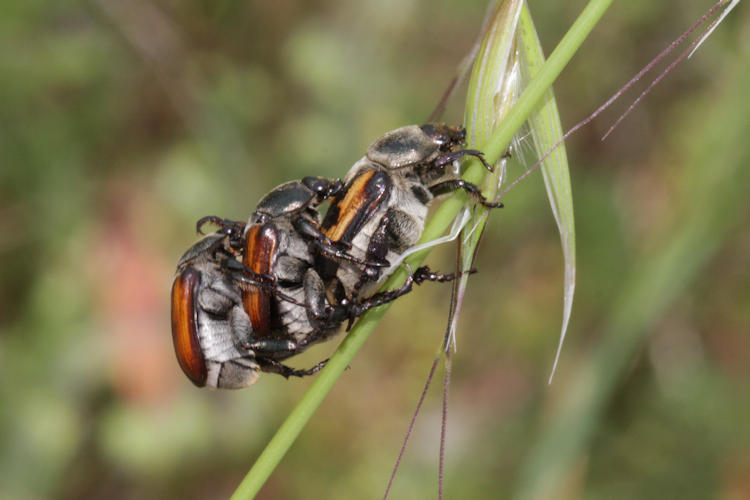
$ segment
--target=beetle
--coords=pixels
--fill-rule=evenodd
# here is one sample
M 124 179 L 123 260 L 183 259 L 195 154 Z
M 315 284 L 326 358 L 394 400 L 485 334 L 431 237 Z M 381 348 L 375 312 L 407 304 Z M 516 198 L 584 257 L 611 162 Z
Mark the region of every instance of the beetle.
M 224 266 L 225 262 L 235 260 L 232 240 L 239 236 L 226 231 L 220 231 L 206 236 L 187 250 L 178 263 L 171 294 L 171 317 L 173 342 L 178 363 L 187 377 L 198 387 L 207 386 L 215 388 L 239 388 L 251 385 L 257 380 L 260 371 L 279 373 L 285 377 L 308 375 L 320 370 L 322 363 L 308 370 L 295 370 L 280 363 L 275 359 L 278 352 L 293 351 L 298 347 L 291 342 L 283 339 L 259 341 L 252 342 L 252 349 L 239 345 L 238 338 L 249 330 L 250 321 L 242 306 L 241 291 Z M 272 277 L 257 275 L 255 285 L 275 291 Z M 250 279 L 245 273 L 242 277 L 247 283 Z
M 351 255 L 363 260 L 379 263 L 392 261 L 417 242 L 423 231 L 429 204 L 436 197 L 459 189 L 487 208 L 499 208 L 504 205 L 486 200 L 477 186 L 456 177 L 449 167 L 465 156 L 477 157 L 488 170 L 492 170 L 478 150 L 457 148 L 465 144 L 465 128 L 429 123 L 420 126 L 412 125 L 399 128 L 385 134 L 368 147 L 365 155 L 351 167 L 344 180 L 345 186 L 334 194 L 329 208 L 321 224 L 321 232 L 333 242 L 350 248 Z M 331 301 L 351 300 L 367 292 L 368 288 L 382 277 L 382 266 L 362 265 L 353 261 L 332 260 L 328 255 L 319 254 L 316 266 L 327 285 L 327 290 Z
M 246 224 L 209 216 L 197 221 L 197 231 L 202 234 L 202 226 L 209 222 L 218 223 L 221 229 L 196 242 L 179 260 L 171 294 L 173 341 L 178 362 L 186 375 L 195 385 L 219 388 L 237 388 L 253 385 L 261 371 L 278 373 L 286 377 L 310 375 L 320 369 L 322 362 L 308 370 L 295 370 L 278 362 L 296 353 L 306 345 L 304 337 L 285 334 L 270 335 L 254 324 L 245 307 L 249 300 L 248 296 L 261 290 L 263 296 L 271 295 L 304 311 L 306 305 L 287 295 L 277 285 L 277 277 L 271 274 L 252 271 L 237 261 L 245 241 Z M 323 253 L 336 257 L 346 253 L 332 243 L 316 229 L 320 217 L 314 207 L 342 188 L 341 181 L 308 176 L 300 181 L 285 183 L 268 193 L 259 203 L 251 219 L 257 226 L 273 220 L 284 222 L 284 235 L 292 235 L 285 248 L 297 249 L 300 238 L 307 238 Z M 279 250 L 272 255 L 283 262 L 284 257 Z

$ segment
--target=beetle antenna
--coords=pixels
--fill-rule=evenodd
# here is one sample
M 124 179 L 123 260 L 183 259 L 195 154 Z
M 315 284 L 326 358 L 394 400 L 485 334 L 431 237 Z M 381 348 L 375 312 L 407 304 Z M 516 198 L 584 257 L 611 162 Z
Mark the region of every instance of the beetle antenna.
M 445 454 L 447 430 L 448 398 L 452 370 L 451 369 L 452 366 L 450 350 L 445 350 L 445 373 L 443 390 L 442 407 L 441 427 L 438 478 L 438 499 L 443 500 L 444 484 L 444 474 Z
M 415 426 L 416 420 L 423 404 L 428 390 L 434 375 L 439 360 L 442 352 L 434 357 L 434 359 L 421 394 L 406 433 L 403 440 L 401 448 L 398 455 L 386 488 L 383 498 L 383 500 L 387 500 L 389 493 L 405 452 L 408 441 L 412 434 Z
M 481 41 L 484 37 L 496 8 L 497 1 L 491 1 L 487 8 L 483 22 L 476 39 L 470 51 L 461 61 L 456 69 L 456 73 L 450 82 L 427 121 L 427 123 L 433 123 L 438 121 L 444 114 L 448 103 L 454 94 L 456 89 L 463 84 L 475 59 L 479 49 Z
M 605 110 L 657 63 L 666 56 L 718 10 L 725 4 L 727 0 L 720 0 L 699 19 L 694 25 L 689 28 L 650 62 L 636 75 L 603 104 L 587 117 L 570 128 L 533 166 L 528 169 L 511 183 L 499 194 L 498 199 L 502 198 L 508 192 L 537 169 L 563 142 L 575 132 L 591 122 Z M 681 55 L 667 70 L 671 70 L 675 64 L 683 60 Z M 700 39 L 713 28 L 713 24 L 701 35 Z M 661 74 L 654 84 L 664 78 Z M 694 45 L 699 42 L 693 42 Z
M 687 49 L 680 54 L 668 67 L 652 81 L 649 85 L 632 103 L 628 108 L 615 122 L 600 139 L 604 141 L 614 130 L 630 113 L 645 96 L 678 64 L 687 57 L 690 57 L 703 42 L 736 4 L 734 4 L 727 7 L 720 17 L 711 23 L 701 36 L 690 44 Z M 690 30 L 679 39 L 672 43 L 668 49 L 674 48 L 683 40 L 686 35 L 709 17 L 717 9 L 725 2 L 719 2 Z M 635 77 L 640 78 L 640 74 Z M 652 63 L 657 60 L 656 58 Z

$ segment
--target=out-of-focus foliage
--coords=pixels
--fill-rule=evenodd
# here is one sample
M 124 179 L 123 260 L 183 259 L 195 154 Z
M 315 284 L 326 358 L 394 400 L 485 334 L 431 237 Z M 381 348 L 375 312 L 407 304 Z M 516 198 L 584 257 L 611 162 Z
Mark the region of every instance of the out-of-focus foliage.
M 262 194 L 282 181 L 306 175 L 341 176 L 382 131 L 425 120 L 478 31 L 485 6 L 483 2 L 164 2 L 103 0 L 47 2 L 9 0 L 0 5 L 0 445 L 0 499 L 75 498 L 201 499 L 227 497 L 309 382 L 266 375 L 252 389 L 228 393 L 194 390 L 174 361 L 169 331 L 168 298 L 174 262 L 194 239 L 194 220 L 208 213 L 244 219 Z M 713 188 L 728 172 L 747 187 L 747 174 L 738 175 L 750 155 L 746 86 L 750 72 L 750 12 L 741 5 L 690 62 L 679 67 L 603 145 L 597 138 L 608 125 L 606 116 L 568 143 L 577 220 L 578 288 L 568 339 L 554 384 L 546 386 L 559 328 L 562 264 L 556 231 L 538 175 L 508 194 L 502 216 L 490 219 L 464 309 L 451 389 L 446 486 L 447 498 L 507 498 L 529 470 L 543 480 L 546 472 L 526 462 L 579 377 L 577 369 L 607 350 L 609 335 L 622 331 L 622 311 L 648 316 L 623 374 L 610 383 L 594 418 L 581 422 L 590 440 L 569 465 L 561 498 L 744 498 L 750 495 L 750 236 L 747 203 Z M 395 305 L 267 484 L 260 498 L 371 498 L 381 493 L 447 318 L 448 289 L 428 284 Z M 616 3 L 555 86 L 563 122 L 572 124 L 604 99 L 709 6 L 639 0 Z M 439 429 L 439 391 L 430 394 L 394 488 L 394 498 L 434 497 Z M 581 8 L 580 2 L 534 2 L 530 7 L 544 46 L 549 50 Z M 666 305 L 647 288 L 633 296 L 642 275 L 672 272 Z M 696 259 L 675 251 L 661 268 L 645 268 L 682 240 L 699 234 Z M 307 352 L 294 364 L 307 367 L 330 353 L 334 343 Z M 452 248 L 446 247 L 428 258 L 436 269 L 453 266 Z M 597 362 L 591 376 L 607 380 L 614 365 Z M 461 103 L 455 103 L 446 120 L 459 121 Z

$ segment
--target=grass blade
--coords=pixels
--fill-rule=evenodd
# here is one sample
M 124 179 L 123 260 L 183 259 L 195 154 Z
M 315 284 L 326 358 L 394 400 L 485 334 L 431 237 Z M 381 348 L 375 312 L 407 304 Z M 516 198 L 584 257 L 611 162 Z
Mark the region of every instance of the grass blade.
M 560 235 L 564 261 L 564 282 L 563 317 L 558 347 L 549 380 L 550 384 L 556 369 L 570 319 L 576 282 L 575 225 L 571 185 L 565 145 L 561 144 L 544 161 L 541 166 L 542 173 L 552 211 L 556 221 Z M 550 87 L 543 96 L 541 105 L 529 118 L 530 130 L 536 154 L 540 158 L 561 140 L 563 133 L 554 93 Z M 528 10 L 524 9 L 520 19 L 518 32 L 520 67 L 524 74 L 524 80 L 529 81 L 538 73 L 544 62 L 544 57 L 539 40 Z
M 232 500 L 242 500 L 254 498 L 310 418 L 371 333 L 389 307 L 385 306 L 367 312 L 355 325 L 297 405 L 291 412 L 264 450 L 232 496 Z M 506 149 L 511 139 L 526 120 L 544 94 L 576 52 L 585 39 L 611 4 L 613 0 L 591 0 L 521 96 L 506 120 L 497 129 L 483 149 L 488 161 L 495 163 Z M 442 203 L 426 227 L 421 242 L 430 241 L 442 235 L 465 203 L 465 195 L 458 193 Z M 477 182 L 482 178 L 482 166 L 473 161 L 465 175 L 466 180 Z M 395 288 L 405 281 L 405 271 L 398 271 L 385 282 L 385 289 Z M 426 255 L 425 251 L 413 256 L 409 261 L 412 267 L 418 266 Z

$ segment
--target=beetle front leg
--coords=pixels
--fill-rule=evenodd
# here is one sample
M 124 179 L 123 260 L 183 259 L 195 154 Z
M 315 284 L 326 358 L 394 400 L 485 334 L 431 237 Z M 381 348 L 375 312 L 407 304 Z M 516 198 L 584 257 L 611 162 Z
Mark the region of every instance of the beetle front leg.
M 217 225 L 220 229 L 217 231 L 227 234 L 237 234 L 241 235 L 246 227 L 246 223 L 241 221 L 235 221 L 217 216 L 212 215 L 210 216 L 205 216 L 198 220 L 196 224 L 196 231 L 200 234 L 204 234 L 202 228 L 205 224 L 210 223 Z
M 470 149 L 465 149 L 444 154 L 435 159 L 432 166 L 438 167 L 442 167 L 453 162 L 454 161 L 460 159 L 465 156 L 472 156 L 478 158 L 484 167 L 490 172 L 494 172 L 494 167 L 488 164 L 484 157 L 484 153 L 478 150 Z

